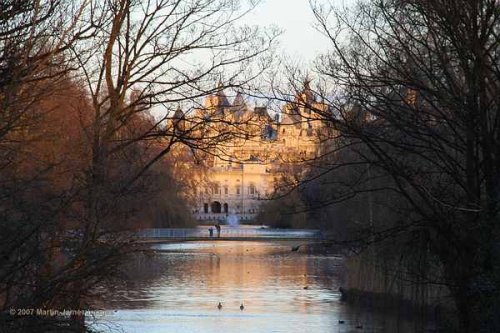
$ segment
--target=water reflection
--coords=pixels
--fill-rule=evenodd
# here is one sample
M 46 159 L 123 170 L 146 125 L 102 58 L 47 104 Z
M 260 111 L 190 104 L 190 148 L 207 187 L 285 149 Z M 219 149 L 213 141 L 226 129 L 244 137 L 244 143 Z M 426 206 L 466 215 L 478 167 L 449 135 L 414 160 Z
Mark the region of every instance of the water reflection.
M 163 251 L 153 257 L 143 256 L 129 263 L 126 268 L 127 278 L 123 284 L 115 287 L 101 307 L 117 310 L 111 315 L 99 319 L 96 327 L 108 331 L 110 327 L 127 332 L 304 332 L 350 332 L 358 322 L 366 321 L 364 332 L 382 331 L 378 322 L 372 315 L 351 309 L 339 301 L 339 294 L 341 258 L 333 255 L 313 255 L 291 251 L 290 244 L 271 242 L 197 242 L 191 243 L 158 245 L 157 249 Z M 242 302 L 246 308 L 242 311 L 238 308 Z M 221 310 L 216 308 L 219 301 L 223 306 Z M 346 322 L 339 324 L 340 319 Z

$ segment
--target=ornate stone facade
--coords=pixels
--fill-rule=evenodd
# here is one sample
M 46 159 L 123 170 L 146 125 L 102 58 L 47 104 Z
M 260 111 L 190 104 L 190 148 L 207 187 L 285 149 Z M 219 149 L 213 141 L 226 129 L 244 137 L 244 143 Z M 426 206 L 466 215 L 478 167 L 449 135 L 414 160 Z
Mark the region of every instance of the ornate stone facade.
M 284 105 L 280 115 L 271 116 L 265 107 L 249 108 L 241 94 L 237 94 L 231 104 L 223 91 L 206 98 L 203 109 L 196 110 L 199 117 L 210 117 L 217 120 L 232 132 L 231 140 L 221 142 L 216 148 L 206 174 L 207 181 L 201 182 L 197 189 L 192 209 L 195 218 L 199 221 L 225 220 L 230 216 L 235 216 L 241 221 L 253 220 L 264 201 L 270 199 L 280 178 L 290 165 L 302 165 L 305 161 L 313 159 L 320 153 L 321 142 L 332 134 L 321 119 L 322 113 L 329 112 L 324 104 L 316 102 L 306 81 L 303 91 L 296 96 L 294 101 Z

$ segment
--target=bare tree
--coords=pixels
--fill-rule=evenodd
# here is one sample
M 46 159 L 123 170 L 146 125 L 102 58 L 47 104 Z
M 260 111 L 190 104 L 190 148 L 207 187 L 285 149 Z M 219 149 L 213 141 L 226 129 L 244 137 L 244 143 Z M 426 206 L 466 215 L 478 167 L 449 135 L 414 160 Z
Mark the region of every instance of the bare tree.
M 71 200 L 70 190 L 71 176 L 67 169 L 73 167 L 78 154 L 70 154 L 64 145 L 52 141 L 56 135 L 62 140 L 72 138 L 75 145 L 79 144 L 78 133 L 69 128 L 56 127 L 65 123 L 74 122 L 76 118 L 71 119 L 70 108 L 78 103 L 83 104 L 81 90 L 74 86 L 69 78 L 71 55 L 66 52 L 75 41 L 89 37 L 89 30 L 78 25 L 86 2 L 49 0 L 28 2 L 18 1 L 3 1 L 0 5 L 0 127 L 0 180 L 2 185 L 0 193 L 1 235 L 0 308 L 49 306 L 57 303 L 61 295 L 74 280 L 77 274 L 63 274 L 75 270 L 74 261 L 70 261 L 63 269 L 55 271 L 51 266 L 55 256 L 61 254 L 62 244 L 58 243 L 64 215 L 68 213 Z M 8 330 L 19 329 L 18 322 L 37 321 L 33 316 L 25 320 L 19 317 L 1 315 L 2 327 Z M 63 90 L 66 95 L 64 108 L 60 104 Z M 71 300 L 67 298 L 65 304 L 71 305 Z
M 275 33 L 266 36 L 253 28 L 238 26 L 237 19 L 249 9 L 239 10 L 236 1 L 74 1 L 47 0 L 30 2 L 5 1 L 0 4 L 0 148 L 0 179 L 2 186 L 0 193 L 1 236 L 0 308 L 81 308 L 92 287 L 115 274 L 114 268 L 125 253 L 135 249 L 124 235 L 108 231 L 127 228 L 141 216 L 141 201 L 154 200 L 159 186 L 158 177 L 168 178 L 168 171 L 152 168 L 177 143 L 183 143 L 192 149 L 205 149 L 228 135 L 220 131 L 211 137 L 204 134 L 207 127 L 218 127 L 216 118 L 210 121 L 202 114 L 191 116 L 187 127 L 179 128 L 172 111 L 180 106 L 191 106 L 197 98 L 228 87 L 243 86 L 264 69 Z M 42 328 L 40 318 L 2 316 L 1 321 L 9 330 Z M 214 85 L 223 73 L 226 78 L 224 85 Z M 84 322 L 77 317 L 75 328 L 80 331 Z M 244 71 L 249 75 L 237 81 L 235 76 Z M 58 321 L 47 323 L 60 328 Z
M 337 192 L 329 202 L 341 201 L 362 192 L 366 193 L 382 190 L 393 194 L 405 209 L 396 217 L 386 219 L 367 217 L 373 224 L 372 232 L 367 233 L 364 241 L 373 242 L 375 238 L 419 236 L 419 247 L 438 259 L 443 273 L 437 282 L 446 284 L 451 291 L 458 313 L 460 331 L 466 332 L 493 331 L 500 329 L 500 324 L 494 310 L 499 307 L 498 286 L 500 281 L 498 208 L 499 188 L 498 169 L 500 165 L 499 106 L 498 100 L 500 71 L 498 67 L 500 15 L 498 2 L 493 0 L 461 1 L 404 1 L 379 0 L 361 2 L 351 11 L 336 10 L 332 5 L 311 1 L 320 32 L 331 40 L 332 52 L 318 59 L 316 68 L 322 79 L 317 89 L 330 108 L 315 112 L 332 125 L 342 134 L 341 145 L 332 151 L 348 150 L 356 156 L 347 163 L 336 155 L 329 159 L 326 171 L 337 172 L 340 168 L 361 165 L 355 179 L 343 194 Z M 404 248 L 402 255 L 411 256 L 412 248 Z
M 182 132 L 173 122 L 174 110 L 181 105 L 190 109 L 196 99 L 229 87 L 243 86 L 264 69 L 268 61 L 266 57 L 275 36 L 262 34 L 256 29 L 237 25 L 237 20 L 255 5 L 240 9 L 237 1 L 218 1 L 196 0 L 190 1 L 168 0 L 142 2 L 127 0 L 115 1 L 91 2 L 86 15 L 88 23 L 97 26 L 95 37 L 91 42 L 78 43 L 73 49 L 92 99 L 93 123 L 88 132 L 92 153 L 92 163 L 87 177 L 88 193 L 88 236 L 95 240 L 100 222 L 99 213 L 106 201 L 104 192 L 109 184 L 112 160 L 126 151 L 127 147 L 141 141 L 161 138 L 165 147 L 153 157 L 139 165 L 120 181 L 125 185 L 115 191 L 124 191 L 135 182 L 157 161 L 168 153 L 173 145 L 178 142 L 189 145 L 193 149 L 207 149 L 215 141 L 225 137 L 225 133 L 217 132 L 212 137 L 206 134 L 207 119 L 215 120 L 204 115 L 193 115 L 183 120 L 190 123 Z M 159 116 L 155 125 L 131 136 L 123 131 L 131 118 L 146 111 L 155 112 Z M 227 77 L 226 84 L 214 85 L 223 73 Z

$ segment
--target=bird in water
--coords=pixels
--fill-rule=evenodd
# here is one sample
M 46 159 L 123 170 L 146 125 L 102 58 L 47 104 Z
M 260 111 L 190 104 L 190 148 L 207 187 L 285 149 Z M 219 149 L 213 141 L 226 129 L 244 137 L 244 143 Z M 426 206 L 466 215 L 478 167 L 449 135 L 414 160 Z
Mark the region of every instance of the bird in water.
M 244 309 L 244 307 L 243 302 L 240 306 L 240 310 L 243 311 Z
M 217 306 L 217 307 L 220 311 L 222 309 L 222 305 L 220 301 Z

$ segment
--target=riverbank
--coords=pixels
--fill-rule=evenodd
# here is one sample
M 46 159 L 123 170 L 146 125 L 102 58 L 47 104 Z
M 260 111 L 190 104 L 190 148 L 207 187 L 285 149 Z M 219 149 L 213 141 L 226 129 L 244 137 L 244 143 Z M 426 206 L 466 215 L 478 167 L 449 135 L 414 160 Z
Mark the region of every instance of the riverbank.
M 365 309 L 387 313 L 398 318 L 405 318 L 416 324 L 415 332 L 456 332 L 457 319 L 449 289 L 442 284 L 426 282 L 422 276 L 417 275 L 397 260 L 392 260 L 387 256 L 377 256 L 376 251 L 364 251 L 363 253 L 346 257 L 344 263 L 344 274 L 342 282 L 342 300 L 350 305 Z
M 443 304 L 432 305 L 426 304 L 416 304 L 411 301 L 392 294 L 371 292 L 354 289 L 345 289 L 341 288 L 341 300 L 350 306 L 358 308 L 362 311 L 375 311 L 414 323 L 414 328 L 415 332 L 429 332 L 451 333 L 455 332 L 452 322 L 453 311 L 447 306 Z

